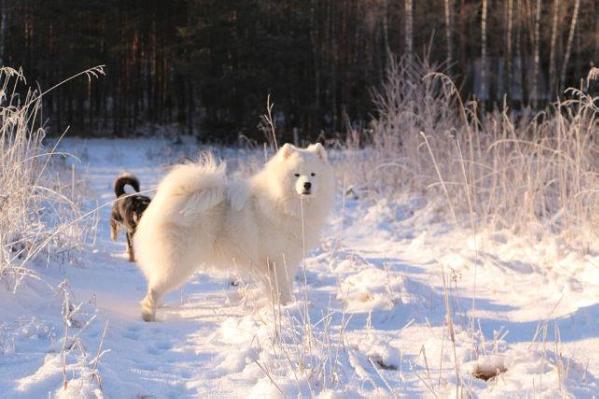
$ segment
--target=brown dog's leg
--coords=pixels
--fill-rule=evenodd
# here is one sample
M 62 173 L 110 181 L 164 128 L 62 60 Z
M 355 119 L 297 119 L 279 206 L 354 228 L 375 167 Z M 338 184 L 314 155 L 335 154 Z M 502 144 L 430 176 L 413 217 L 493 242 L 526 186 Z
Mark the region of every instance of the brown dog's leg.
M 111 218 L 110 221 L 110 236 L 112 241 L 116 241 L 116 240 L 118 236 L 118 224 L 115 220 Z
M 133 238 L 133 234 L 129 232 L 126 233 L 127 243 L 127 252 L 129 257 L 129 261 L 132 262 L 136 261 L 135 260 L 135 257 L 134 252 L 132 238 Z

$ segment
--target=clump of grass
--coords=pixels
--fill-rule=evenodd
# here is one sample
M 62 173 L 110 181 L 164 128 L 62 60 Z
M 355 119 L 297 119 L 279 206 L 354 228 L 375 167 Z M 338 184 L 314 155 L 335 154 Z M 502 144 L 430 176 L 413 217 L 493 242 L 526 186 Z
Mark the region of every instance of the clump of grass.
M 76 191 L 74 173 L 66 173 L 65 154 L 56 152 L 55 148 L 48 148 L 44 145 L 45 133 L 41 113 L 43 92 L 28 87 L 23 72 L 3 66 L 0 70 L 0 280 L 10 289 L 14 291 L 25 276 L 35 276 L 28 264 L 35 259 L 53 259 L 57 257 L 69 260 L 71 252 L 82 244 L 85 226 L 79 222 L 83 219 Z M 62 83 L 82 75 L 91 78 L 103 73 L 101 66 L 84 71 L 66 80 Z
M 323 390 L 340 388 L 349 376 L 345 364 L 349 349 L 345 345 L 344 334 L 350 319 L 346 314 L 330 309 L 323 309 L 317 320 L 312 320 L 303 299 L 298 297 L 298 306 L 291 308 L 283 308 L 276 303 L 260 308 L 263 304 L 257 304 L 254 299 L 247 303 L 256 311 L 260 325 L 265 326 L 257 334 L 253 344 L 259 353 L 259 358 L 254 361 L 277 390 L 286 397 L 291 392 L 301 395 L 315 396 Z
M 591 98 L 578 90 L 570 89 L 565 93 L 570 99 L 556 102 L 543 111 L 534 114 L 531 110 L 512 111 L 507 106 L 489 113 L 480 113 L 475 102 L 464 102 L 450 78 L 443 74 L 441 66 L 422 61 L 413 63 L 391 60 L 382 87 L 372 94 L 378 112 L 370 128 L 359 141 L 368 143 L 366 151 L 356 151 L 348 157 L 352 171 L 350 184 L 360 185 L 367 181 L 369 191 L 390 196 L 406 190 L 421 193 L 437 201 L 454 223 L 493 230 L 510 229 L 519 234 L 531 234 L 536 238 L 548 232 L 562 236 L 577 247 L 587 249 L 593 242 L 597 242 L 599 167 L 597 136 L 599 110 Z M 350 150 L 356 141 L 353 134 L 348 144 Z

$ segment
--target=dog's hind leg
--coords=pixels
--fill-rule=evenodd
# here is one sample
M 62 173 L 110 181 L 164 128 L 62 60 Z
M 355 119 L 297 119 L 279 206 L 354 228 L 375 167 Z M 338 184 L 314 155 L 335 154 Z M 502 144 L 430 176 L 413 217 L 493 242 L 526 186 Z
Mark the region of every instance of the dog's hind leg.
M 156 308 L 161 305 L 161 301 L 165 294 L 184 284 L 195 271 L 194 264 L 190 257 L 182 258 L 177 257 L 174 259 L 162 259 L 160 263 L 156 263 L 147 266 L 154 274 L 146 277 L 148 278 L 148 288 L 146 297 L 141 302 L 141 306 L 142 318 L 146 321 L 155 321 Z M 147 255 L 141 253 L 140 251 L 140 255 Z
M 147 322 L 151 322 L 156 320 L 156 309 L 163 295 L 158 291 L 149 287 L 147 294 L 141 302 L 141 308 L 142 316 L 143 320 Z
M 112 241 L 116 241 L 116 240 L 118 236 L 118 224 L 112 217 L 110 220 L 110 237 Z
M 133 234 L 128 231 L 127 231 L 126 235 L 127 245 L 126 243 L 127 249 L 128 258 L 130 262 L 134 262 L 135 261 L 135 257 L 133 245 Z

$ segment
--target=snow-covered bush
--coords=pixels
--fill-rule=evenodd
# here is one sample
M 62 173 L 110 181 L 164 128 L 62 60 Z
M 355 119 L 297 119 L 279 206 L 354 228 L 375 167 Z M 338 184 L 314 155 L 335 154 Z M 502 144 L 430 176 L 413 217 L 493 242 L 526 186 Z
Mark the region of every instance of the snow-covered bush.
M 424 61 L 412 64 L 391 60 L 381 89 L 373 93 L 377 114 L 366 139 L 371 144 L 366 157 L 362 151 L 354 151 L 358 160 L 348 157 L 352 173 L 346 174 L 350 184 L 368 183 L 367 190 L 392 194 L 402 190 L 421 191 L 444 207 L 452 222 L 475 228 L 508 229 L 537 236 L 545 232 L 561 234 L 585 250 L 596 238 L 599 203 L 597 196 L 599 165 L 597 138 L 599 110 L 588 95 L 570 88 L 565 94 L 571 99 L 551 104 L 546 111 L 535 114 L 526 109 L 517 112 L 506 108 L 482 113 L 477 102 L 464 102 L 450 78 L 439 72 L 442 68 Z M 350 148 L 359 135 L 353 133 Z
M 34 259 L 43 257 L 68 259 L 72 251 L 80 245 L 85 236 L 84 226 L 79 222 L 83 219 L 76 188 L 75 174 L 67 170 L 64 162 L 65 154 L 57 153 L 54 148 L 48 148 L 44 145 L 45 133 L 41 110 L 43 93 L 36 89 L 28 88 L 23 73 L 11 68 L 5 67 L 0 69 L 0 279 L 5 287 L 14 290 L 25 275 L 34 275 L 27 263 Z M 94 69 L 81 73 L 90 76 L 101 73 L 101 69 Z

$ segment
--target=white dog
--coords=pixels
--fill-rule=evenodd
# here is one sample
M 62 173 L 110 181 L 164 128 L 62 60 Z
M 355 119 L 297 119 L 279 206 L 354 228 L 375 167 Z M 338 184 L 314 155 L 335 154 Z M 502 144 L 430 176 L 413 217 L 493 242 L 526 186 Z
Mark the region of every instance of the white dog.
M 300 149 L 286 143 L 257 174 L 245 181 L 227 181 L 225 164 L 218 165 L 210 156 L 196 164 L 186 164 L 175 167 L 160 183 L 156 195 L 145 212 L 138 226 L 134 241 L 138 262 L 148 281 L 147 295 L 141 302 L 143 320 L 154 321 L 156 307 L 164 294 L 180 286 L 200 267 L 214 267 L 223 270 L 235 269 L 242 272 L 254 272 L 281 303 L 290 302 L 293 277 L 306 251 L 317 244 L 320 231 L 334 202 L 334 178 L 324 147 L 320 144 L 311 145 L 306 149 Z

